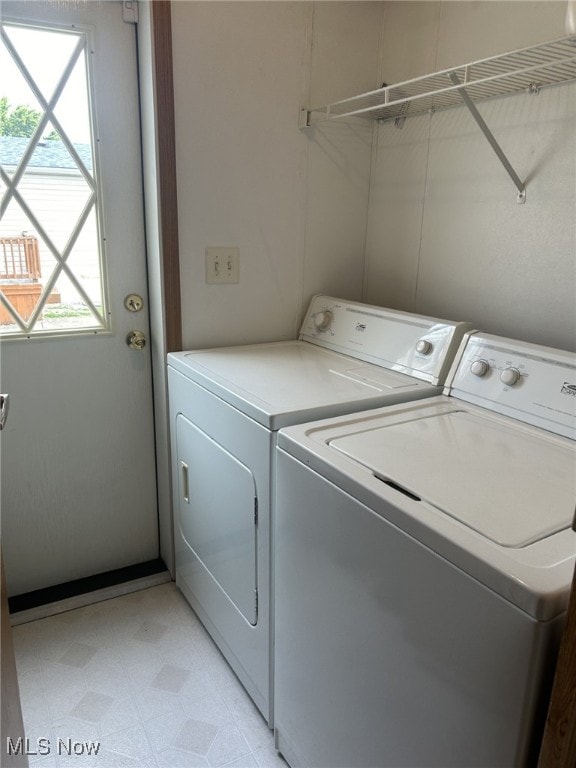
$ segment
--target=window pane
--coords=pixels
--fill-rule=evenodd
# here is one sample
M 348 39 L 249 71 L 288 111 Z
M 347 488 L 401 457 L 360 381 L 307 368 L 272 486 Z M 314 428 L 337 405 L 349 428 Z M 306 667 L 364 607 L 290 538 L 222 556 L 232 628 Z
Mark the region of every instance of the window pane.
M 0 307 L 0 334 L 23 335 L 84 329 L 104 330 L 108 327 L 102 265 L 103 259 L 98 223 L 99 201 L 95 178 L 85 34 L 8 24 L 4 24 L 0 61 L 3 73 L 1 90 L 2 122 L 0 133 L 0 159 L 2 165 L 0 239 L 0 294 L 5 298 Z M 28 72 L 28 82 L 19 67 L 18 57 Z

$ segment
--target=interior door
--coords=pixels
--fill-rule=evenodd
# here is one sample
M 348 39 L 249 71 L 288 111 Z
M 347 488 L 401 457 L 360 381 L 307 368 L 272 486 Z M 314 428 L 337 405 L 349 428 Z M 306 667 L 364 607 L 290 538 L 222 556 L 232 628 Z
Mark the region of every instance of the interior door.
M 3 2 L 3 24 L 13 22 L 4 51 L 19 47 L 19 36 L 28 34 L 27 29 L 62 34 L 62 72 L 49 87 L 41 82 L 55 56 L 48 56 L 35 75 L 33 62 L 20 53 L 41 120 L 32 139 L 25 139 L 15 160 L 2 150 L 4 215 L 0 233 L 10 248 L 32 238 L 41 254 L 35 261 L 28 255 L 15 264 L 5 257 L 6 280 L 0 286 L 1 309 L 5 315 L 0 326 L 0 391 L 10 394 L 10 417 L 2 434 L 1 482 L 2 543 L 10 595 L 14 595 L 158 558 L 158 532 L 150 354 L 149 332 L 143 213 L 135 26 L 124 18 L 124 3 Z M 74 115 L 84 109 L 90 122 L 90 145 L 86 157 L 72 135 Z M 98 243 L 97 256 L 83 261 L 81 243 L 90 223 Z M 41 204 L 31 191 L 19 192 L 16 182 L 28 178 L 49 188 Z M 86 105 L 72 95 L 68 84 L 87 73 Z M 45 213 L 51 207 L 62 212 L 70 200 L 77 202 L 67 226 Z M 24 211 L 31 228 L 9 235 L 6 224 Z M 32 168 L 42 153 L 53 159 L 61 151 L 67 160 L 58 162 L 58 178 L 51 173 L 47 160 Z M 24 305 L 21 290 L 34 291 L 33 305 Z M 70 186 L 72 175 L 81 187 L 76 193 Z M 2 147 L 18 144 L 2 137 Z M 143 336 L 130 337 L 135 329 Z

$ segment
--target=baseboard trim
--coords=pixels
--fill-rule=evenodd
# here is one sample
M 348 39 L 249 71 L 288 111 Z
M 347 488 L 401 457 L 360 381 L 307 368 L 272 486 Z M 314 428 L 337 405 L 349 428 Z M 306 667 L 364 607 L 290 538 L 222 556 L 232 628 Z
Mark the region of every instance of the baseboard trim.
M 151 587 L 170 581 L 171 576 L 162 560 L 159 559 L 54 586 L 10 598 L 9 603 L 11 622 L 13 626 L 71 610 L 80 607 Z

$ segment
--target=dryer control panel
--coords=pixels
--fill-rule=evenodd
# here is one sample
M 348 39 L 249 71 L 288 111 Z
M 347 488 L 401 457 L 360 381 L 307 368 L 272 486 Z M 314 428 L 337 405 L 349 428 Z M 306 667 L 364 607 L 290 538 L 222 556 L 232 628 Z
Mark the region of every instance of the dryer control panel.
M 576 440 L 576 354 L 509 339 L 479 333 L 467 336 L 462 343 L 460 353 L 450 374 L 445 393 L 453 397 L 470 402 Z
M 443 385 L 453 359 L 464 333 L 472 327 L 468 324 L 454 322 L 392 310 L 365 304 L 344 301 L 332 297 L 319 295 L 313 298 L 301 329 L 300 339 L 383 367 L 410 375 L 437 385 Z

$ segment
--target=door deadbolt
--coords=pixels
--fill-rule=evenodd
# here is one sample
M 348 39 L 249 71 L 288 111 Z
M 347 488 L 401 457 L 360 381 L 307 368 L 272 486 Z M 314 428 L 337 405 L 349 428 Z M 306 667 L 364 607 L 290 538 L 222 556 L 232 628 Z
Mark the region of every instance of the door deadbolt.
M 134 330 L 129 333 L 126 338 L 126 342 L 128 346 L 132 349 L 138 350 L 142 350 L 146 345 L 146 338 L 143 332 L 138 330 Z
M 125 297 L 124 304 L 126 309 L 131 312 L 136 312 L 140 311 L 143 307 L 144 303 L 142 297 L 137 294 L 130 294 Z

